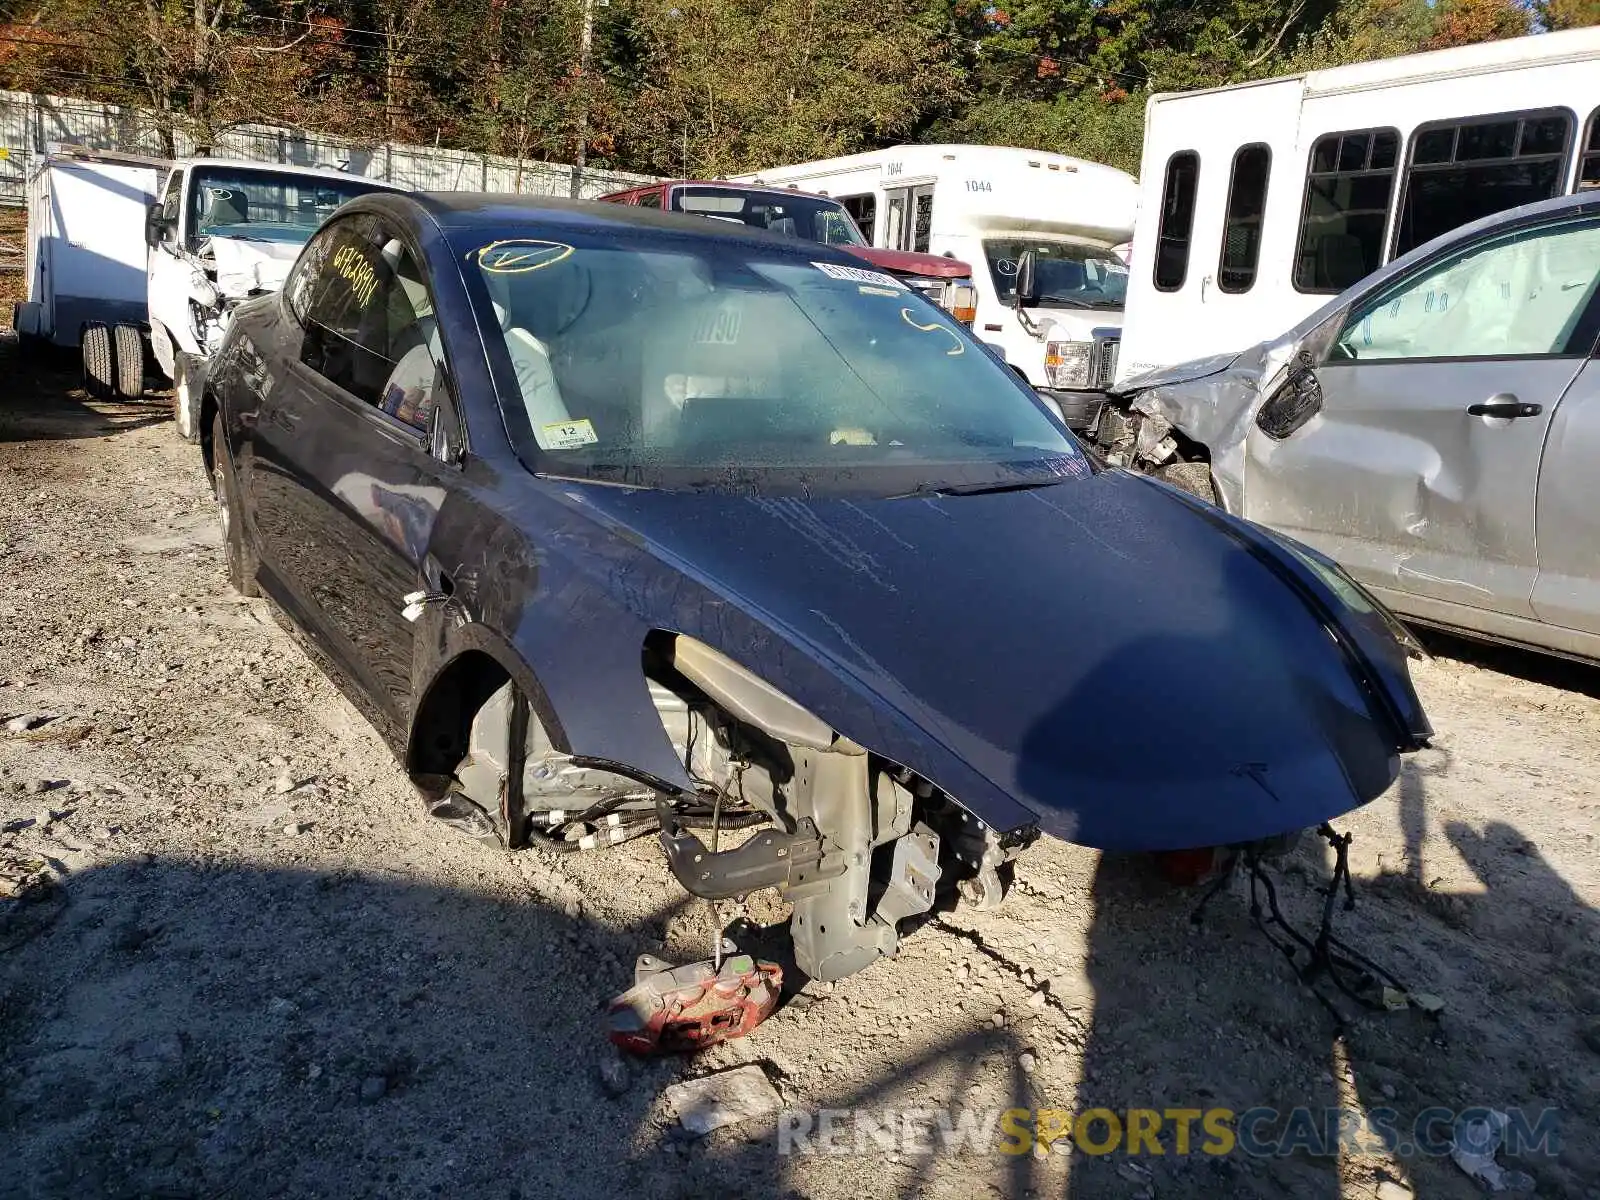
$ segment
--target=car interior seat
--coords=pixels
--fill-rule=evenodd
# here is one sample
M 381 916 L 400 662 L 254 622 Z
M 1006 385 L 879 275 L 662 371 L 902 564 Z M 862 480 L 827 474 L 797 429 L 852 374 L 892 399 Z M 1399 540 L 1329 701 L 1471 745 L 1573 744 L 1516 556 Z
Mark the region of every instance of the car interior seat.
M 203 222 L 207 225 L 228 225 L 246 223 L 249 219 L 249 201 L 242 188 L 208 187 L 206 191 L 208 202 Z
M 507 271 L 482 270 L 482 275 L 516 377 L 521 399 L 536 441 L 543 447 L 542 426 L 569 421 L 572 417 L 557 381 L 547 343 L 522 323 L 534 318 L 540 308 L 535 296 L 529 304 L 521 295 L 513 305 L 513 281 L 522 277 Z M 532 270 L 521 275 L 539 274 Z
M 389 357 L 394 366 L 380 393 L 379 406 L 389 414 L 425 428 L 439 364 L 443 361 L 442 342 L 430 297 L 411 258 L 398 239 L 390 239 L 379 254 L 395 285 L 390 289 L 386 315 L 389 335 Z

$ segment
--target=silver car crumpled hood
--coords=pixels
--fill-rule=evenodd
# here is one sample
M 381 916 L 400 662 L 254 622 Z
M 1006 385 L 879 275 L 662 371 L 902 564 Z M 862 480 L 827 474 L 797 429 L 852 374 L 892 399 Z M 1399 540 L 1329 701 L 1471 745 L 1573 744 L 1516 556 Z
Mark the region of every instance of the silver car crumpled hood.
M 1340 306 L 1331 314 L 1327 306 L 1287 333 L 1236 354 L 1214 356 L 1134 376 L 1115 390 L 1133 411 L 1161 418 L 1210 452 L 1212 471 L 1224 509 L 1237 514 L 1241 510 L 1246 441 L 1249 425 L 1263 398 L 1274 393 L 1288 367 L 1303 350 L 1317 363 L 1341 325 L 1345 307 Z

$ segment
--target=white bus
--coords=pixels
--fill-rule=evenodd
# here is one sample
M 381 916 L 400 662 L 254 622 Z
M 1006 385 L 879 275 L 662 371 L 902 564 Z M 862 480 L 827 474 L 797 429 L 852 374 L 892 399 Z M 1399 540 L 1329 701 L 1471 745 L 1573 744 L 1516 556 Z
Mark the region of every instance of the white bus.
M 1244 348 L 1283 332 L 1349 285 L 1419 244 L 1482 215 L 1600 183 L 1600 28 L 1586 28 L 1375 61 L 1242 85 L 1152 97 L 1147 106 L 1140 213 L 1131 259 L 1125 335 L 1117 378 Z
M 1094 415 L 1116 368 L 1128 267 L 1120 249 L 1133 234 L 1138 183 L 1124 171 L 1060 155 L 1006 147 L 955 145 L 910 145 L 832 159 L 768 169 L 740 180 L 828 195 L 840 201 L 875 246 L 954 257 L 972 264 L 978 300 L 973 330 L 1055 405 L 1069 425 L 1081 429 Z M 1031 255 L 1036 297 L 1019 307 L 1014 286 L 1023 255 Z

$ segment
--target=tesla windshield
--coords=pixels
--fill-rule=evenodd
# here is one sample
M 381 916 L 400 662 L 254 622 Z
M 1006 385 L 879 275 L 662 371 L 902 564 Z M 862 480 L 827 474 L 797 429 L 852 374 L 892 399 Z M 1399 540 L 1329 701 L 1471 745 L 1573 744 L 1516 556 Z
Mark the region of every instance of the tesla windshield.
M 1128 267 L 1111 251 L 1074 243 L 1001 239 L 984 241 L 984 250 L 999 300 L 1009 305 L 1012 299 L 1019 260 L 1025 251 L 1033 251 L 1036 275 L 1040 307 L 1082 307 L 1120 310 L 1124 305 L 1128 276 Z
M 518 237 L 479 243 L 465 253 L 484 289 L 477 303 L 507 393 L 508 424 L 520 435 L 526 462 L 539 472 L 677 489 L 796 485 L 808 490 L 896 495 L 940 489 L 967 490 L 1089 473 L 1082 453 L 1011 372 L 944 313 L 880 271 L 767 251 L 740 240 L 661 238 L 621 241 L 613 236 L 602 244 L 579 245 Z
M 357 177 L 346 179 L 326 178 L 271 171 L 205 167 L 196 169 L 191 180 L 196 212 L 195 236 L 212 236 L 297 244 L 306 242 L 327 217 L 348 199 L 382 189 Z

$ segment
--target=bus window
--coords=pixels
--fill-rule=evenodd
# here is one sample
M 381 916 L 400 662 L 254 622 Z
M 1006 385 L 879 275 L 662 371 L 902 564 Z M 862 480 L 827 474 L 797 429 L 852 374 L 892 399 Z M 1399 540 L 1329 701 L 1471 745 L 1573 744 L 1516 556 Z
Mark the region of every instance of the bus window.
M 908 249 L 920 253 L 927 253 L 930 247 L 931 223 L 933 204 L 932 188 L 915 189 L 913 195 L 915 208 L 912 243 Z
M 1292 281 L 1296 290 L 1305 293 L 1337 293 L 1381 266 L 1383 236 L 1388 214 L 1398 157 L 1399 135 L 1393 128 L 1331 133 L 1318 138 L 1312 146 Z
M 1587 135 L 1584 152 L 1581 160 L 1576 190 L 1581 191 L 1600 188 L 1600 107 L 1589 118 Z
M 1166 170 L 1153 281 L 1159 291 L 1175 291 L 1181 288 L 1186 278 L 1200 164 L 1198 152 L 1182 150 L 1169 159 Z
M 1242 147 L 1234 157 L 1230 181 L 1217 280 L 1220 291 L 1236 294 L 1250 291 L 1256 276 L 1271 163 L 1270 148 L 1258 143 Z
M 849 214 L 859 230 L 869 244 L 873 243 L 876 223 L 876 195 L 872 193 L 837 197 Z
M 1433 238 L 1483 216 L 1558 195 L 1564 183 L 1567 150 L 1572 140 L 1572 116 L 1562 109 L 1477 117 L 1424 126 L 1414 134 L 1395 236 L 1395 257 Z

